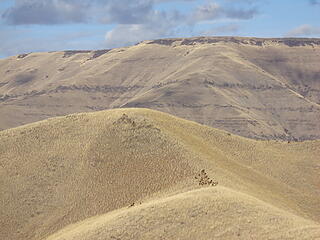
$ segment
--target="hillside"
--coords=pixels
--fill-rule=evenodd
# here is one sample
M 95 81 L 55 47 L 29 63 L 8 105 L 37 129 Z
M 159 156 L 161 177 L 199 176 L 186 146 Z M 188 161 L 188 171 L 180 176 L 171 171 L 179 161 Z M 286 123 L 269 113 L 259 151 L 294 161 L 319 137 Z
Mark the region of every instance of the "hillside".
M 0 60 L 0 129 L 11 128 L 51 117 L 75 113 L 125 107 L 140 107 L 158 110 L 214 127 L 226 130 L 235 134 L 256 139 L 308 140 L 320 138 L 320 67 L 320 39 L 269 39 L 226 37 L 199 37 L 186 39 L 166 39 L 143 42 L 133 47 L 94 51 L 73 51 L 25 54 Z
M 0 132 L 0 184 L 1 188 L 0 203 L 0 239 L 14 240 L 111 239 L 156 239 L 178 237 L 185 239 L 231 239 L 249 239 L 315 239 L 320 237 L 320 211 L 319 188 L 320 140 L 294 143 L 251 140 L 153 110 L 131 108 L 133 109 L 118 109 L 92 113 L 75 114 L 46 120 Z

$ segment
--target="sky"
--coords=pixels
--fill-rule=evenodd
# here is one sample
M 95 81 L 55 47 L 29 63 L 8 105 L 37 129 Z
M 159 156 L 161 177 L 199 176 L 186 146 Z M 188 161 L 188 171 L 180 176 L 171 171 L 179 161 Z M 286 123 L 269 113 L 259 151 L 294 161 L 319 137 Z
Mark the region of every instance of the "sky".
M 204 36 L 231 36 L 266 37 L 320 37 L 320 0 L 0 0 L 0 58 L 24 53 L 44 51 L 83 50 L 106 49 L 132 45 L 144 40 L 149 40 L 162 38 Z

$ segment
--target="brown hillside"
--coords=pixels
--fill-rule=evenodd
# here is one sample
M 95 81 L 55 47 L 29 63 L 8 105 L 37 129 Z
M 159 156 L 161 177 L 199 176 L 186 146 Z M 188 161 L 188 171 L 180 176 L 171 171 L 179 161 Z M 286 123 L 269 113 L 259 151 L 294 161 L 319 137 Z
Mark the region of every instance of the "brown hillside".
M 265 203 L 246 195 L 223 188 L 218 187 L 191 191 L 160 200 L 155 200 L 137 207 L 129 209 L 125 208 L 103 215 L 91 218 L 82 222 L 69 226 L 46 239 L 47 240 L 87 240 L 110 239 L 122 239 L 126 240 L 137 239 L 200 239 L 204 240 L 219 239 L 223 240 L 228 239 L 282 239 L 280 240 L 298 239 L 302 240 L 317 239 L 320 237 L 320 231 L 319 224 L 312 222 L 284 212 Z
M 5 129 L 51 117 L 79 112 L 84 112 L 123 107 L 141 107 L 155 109 L 217 128 L 224 129 L 236 134 L 252 138 L 297 140 L 320 139 L 320 67 L 320 39 L 268 39 L 225 37 L 199 37 L 186 39 L 166 39 L 143 42 L 133 47 L 96 51 L 73 51 L 25 54 L 0 60 L 0 129 Z
M 154 237 L 175 238 L 193 239 L 200 232 L 198 239 L 208 239 L 214 231 L 218 239 L 233 239 L 238 236 L 242 239 L 254 238 L 265 239 L 316 239 L 320 235 L 319 167 L 320 141 L 310 141 L 295 143 L 250 140 L 163 113 L 145 109 L 117 109 L 97 113 L 77 114 L 47 120 L 0 132 L 0 184 L 1 188 L 0 203 L 0 239 L 13 240 L 36 240 L 45 239 L 51 235 L 50 239 L 111 239 L 115 237 L 122 239 L 150 239 Z M 186 238 L 187 230 L 194 231 Z M 211 180 L 219 185 L 210 184 Z

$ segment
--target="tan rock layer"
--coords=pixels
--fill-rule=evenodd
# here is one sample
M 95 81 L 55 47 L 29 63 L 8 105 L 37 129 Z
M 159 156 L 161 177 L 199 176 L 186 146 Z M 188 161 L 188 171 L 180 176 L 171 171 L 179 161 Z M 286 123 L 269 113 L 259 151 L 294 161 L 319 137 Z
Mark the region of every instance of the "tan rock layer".
M 315 139 L 320 139 L 320 67 L 320 39 L 271 39 L 224 37 L 199 37 L 186 39 L 168 39 L 145 41 L 133 47 L 94 51 L 73 51 L 25 54 L 0 60 L 0 129 L 5 129 L 48 118 L 71 113 L 93 111 L 123 107 L 141 107 L 155 109 L 204 124 L 229 131 L 235 134 L 256 139 L 279 139 L 291 141 Z

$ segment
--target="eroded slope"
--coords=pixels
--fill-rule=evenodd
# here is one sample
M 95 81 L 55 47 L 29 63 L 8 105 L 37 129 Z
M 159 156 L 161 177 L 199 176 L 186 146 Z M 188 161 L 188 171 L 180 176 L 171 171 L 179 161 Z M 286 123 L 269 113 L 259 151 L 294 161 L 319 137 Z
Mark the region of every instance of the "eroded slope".
M 320 39 L 267 39 L 245 38 L 213 38 L 167 39 L 143 42 L 133 47 L 101 51 L 75 51 L 27 54 L 0 60 L 0 128 L 4 129 L 52 117 L 71 113 L 92 111 L 122 107 L 144 107 L 163 111 L 187 119 L 229 131 L 233 133 L 251 138 L 297 140 L 316 139 L 320 138 L 320 109 L 319 104 L 320 78 Z

